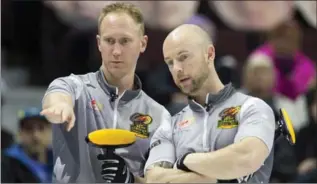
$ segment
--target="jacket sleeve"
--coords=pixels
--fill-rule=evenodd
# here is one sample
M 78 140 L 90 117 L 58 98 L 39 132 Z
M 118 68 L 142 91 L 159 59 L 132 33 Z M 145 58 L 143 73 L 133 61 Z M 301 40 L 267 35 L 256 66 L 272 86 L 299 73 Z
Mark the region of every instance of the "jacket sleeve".
M 66 132 L 65 128 L 63 124 L 54 124 L 52 128 L 53 130 L 53 161 L 54 165 L 53 170 L 53 177 L 52 179 L 53 183 L 75 183 L 79 174 L 80 169 L 79 154 L 78 141 L 74 140 L 78 137 L 77 134 L 77 129 L 75 126 L 70 132 Z
M 275 119 L 273 111 L 271 107 L 262 100 L 257 98 L 250 98 L 242 105 L 240 113 L 240 124 L 234 141 L 237 142 L 247 137 L 256 137 L 263 141 L 267 147 L 270 153 L 273 146 L 275 131 Z
M 58 78 L 51 82 L 47 90 L 46 91 L 44 96 L 43 99 L 49 94 L 54 92 L 58 92 L 65 93 L 71 95 L 73 104 L 75 104 L 75 102 L 80 96 L 83 89 L 84 84 L 83 83 L 79 78 L 78 76 L 72 74 L 72 75 L 66 77 L 62 77 Z
M 147 161 L 145 165 L 144 172 L 145 174 L 146 169 L 151 165 L 157 162 L 166 161 L 172 163 L 173 165 L 176 159 L 175 156 L 175 147 L 173 143 L 172 136 L 172 128 L 171 126 L 172 122 L 171 117 L 169 113 L 166 113 L 162 116 L 164 116 L 163 120 L 160 126 L 156 131 L 151 139 L 149 156 Z

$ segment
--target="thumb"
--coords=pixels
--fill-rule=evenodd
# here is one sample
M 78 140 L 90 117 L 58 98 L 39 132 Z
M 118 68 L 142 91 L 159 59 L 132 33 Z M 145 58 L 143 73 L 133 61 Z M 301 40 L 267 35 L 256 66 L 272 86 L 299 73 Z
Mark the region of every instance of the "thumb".
M 71 115 L 69 120 L 68 121 L 67 127 L 67 131 L 70 131 L 74 126 L 76 118 L 75 117 L 74 113 L 71 114 L 73 115 Z
M 61 119 L 63 123 L 67 122 L 68 124 L 71 118 L 70 114 L 67 110 L 63 109 L 61 113 Z

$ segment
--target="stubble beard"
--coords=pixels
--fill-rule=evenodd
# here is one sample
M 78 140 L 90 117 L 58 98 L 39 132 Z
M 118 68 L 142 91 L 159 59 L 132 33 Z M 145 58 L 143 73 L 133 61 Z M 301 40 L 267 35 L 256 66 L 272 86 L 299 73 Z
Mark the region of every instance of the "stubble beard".
M 207 79 L 208 79 L 210 72 L 208 68 L 208 66 L 203 66 L 205 67 L 200 67 L 202 68 L 198 71 L 202 71 L 198 77 L 192 79 L 191 83 L 191 87 L 188 91 L 188 89 L 185 89 L 181 86 L 180 85 L 178 86 L 185 95 L 190 96 L 195 96 L 196 93 L 200 90 Z

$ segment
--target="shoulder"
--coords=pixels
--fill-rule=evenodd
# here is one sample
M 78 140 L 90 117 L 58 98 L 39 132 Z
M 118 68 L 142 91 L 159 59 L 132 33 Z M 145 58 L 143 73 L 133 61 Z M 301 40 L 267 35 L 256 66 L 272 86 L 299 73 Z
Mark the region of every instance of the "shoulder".
M 46 94 L 57 91 L 61 91 L 65 92 L 65 91 L 75 96 L 75 99 L 78 99 L 81 95 L 83 90 L 85 89 L 86 85 L 93 84 L 96 79 L 96 78 L 92 76 L 95 74 L 91 73 L 87 73 L 89 74 L 80 75 L 70 74 L 69 76 L 61 77 L 57 78 L 50 83 L 48 88 L 46 92 Z
M 83 85 L 91 85 L 96 86 L 97 84 L 97 78 L 96 73 L 92 73 L 92 72 L 90 73 L 79 75 L 72 74 L 69 76 L 68 77 L 73 80 L 77 82 L 77 83 L 81 83 Z
M 244 95 L 247 97 L 246 101 L 242 104 L 242 108 L 258 108 L 271 109 L 271 107 L 263 100 L 259 98 L 247 95 Z
M 244 96 L 248 96 L 247 97 L 246 101 L 242 104 L 240 112 L 240 117 L 242 117 L 248 115 L 257 114 L 268 115 L 274 117 L 274 113 L 273 110 L 266 102 L 259 98 L 246 95 Z
M 62 83 L 61 82 L 69 85 L 82 86 L 89 81 L 89 79 L 92 74 L 91 73 L 87 73 L 89 74 L 79 75 L 71 74 L 67 76 L 57 78 L 53 81 L 52 81 L 51 85 L 58 83 Z
M 165 107 L 157 102 L 152 98 L 146 94 L 142 89 L 141 92 L 140 96 L 142 100 L 141 100 L 144 106 L 145 104 L 146 108 L 156 111 L 164 113 L 168 112 Z
M 147 113 L 154 119 L 159 120 L 155 122 L 158 122 L 159 124 L 163 121 L 170 121 L 171 117 L 170 113 L 168 111 L 164 106 L 160 104 L 150 97 L 143 91 L 141 91 L 140 94 L 139 98 L 134 102 L 137 106 L 141 107 L 142 111 L 146 112 Z

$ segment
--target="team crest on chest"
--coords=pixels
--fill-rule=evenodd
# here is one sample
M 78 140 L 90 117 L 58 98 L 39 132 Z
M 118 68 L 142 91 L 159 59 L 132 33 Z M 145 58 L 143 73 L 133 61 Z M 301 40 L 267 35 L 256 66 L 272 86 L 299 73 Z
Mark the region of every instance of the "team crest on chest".
M 233 107 L 227 108 L 221 111 L 219 115 L 221 119 L 217 121 L 219 122 L 218 123 L 217 128 L 225 129 L 229 129 L 237 127 L 239 123 L 237 120 L 236 115 L 240 112 L 241 106 L 235 106 L 237 107 Z
M 130 125 L 130 130 L 135 133 L 136 133 L 136 136 L 143 138 L 148 138 L 149 136 L 149 126 L 152 122 L 152 117 L 148 115 L 139 113 L 134 113 L 131 117 L 130 115 L 130 120 L 134 123 Z

